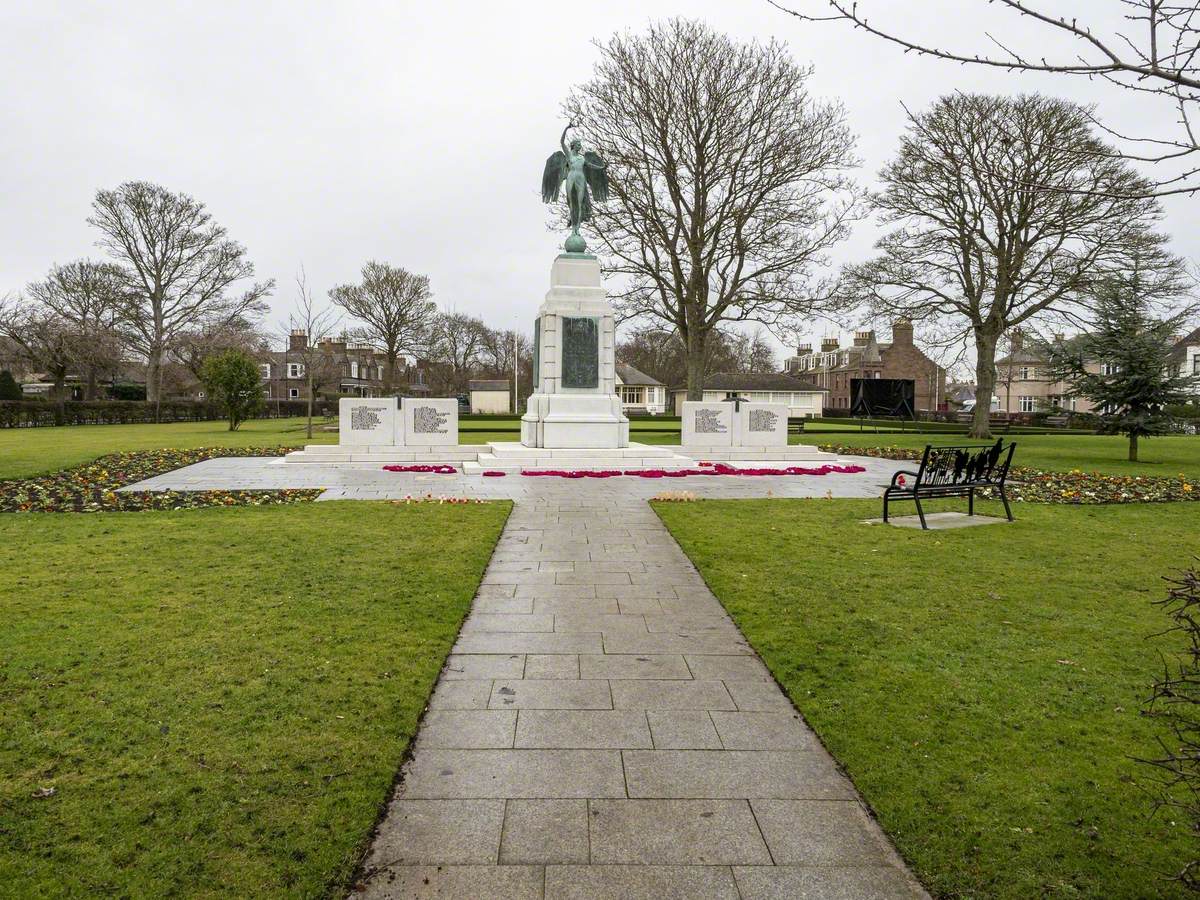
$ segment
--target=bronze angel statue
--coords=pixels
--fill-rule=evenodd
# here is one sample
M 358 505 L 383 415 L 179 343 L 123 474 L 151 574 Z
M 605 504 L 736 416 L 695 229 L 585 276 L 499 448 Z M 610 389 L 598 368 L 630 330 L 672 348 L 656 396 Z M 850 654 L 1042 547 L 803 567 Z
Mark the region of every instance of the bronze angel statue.
M 600 202 L 607 200 L 608 194 L 607 163 L 594 151 L 581 152 L 582 144 L 578 138 L 573 138 L 568 146 L 565 135 L 574 125 L 569 122 L 560 137 L 561 150 L 555 152 L 547 159 L 542 180 L 542 196 L 545 203 L 558 201 L 560 189 L 565 181 L 571 231 L 564 248 L 569 252 L 581 253 L 586 251 L 586 243 L 580 233 L 580 224 L 592 218 L 592 198 Z

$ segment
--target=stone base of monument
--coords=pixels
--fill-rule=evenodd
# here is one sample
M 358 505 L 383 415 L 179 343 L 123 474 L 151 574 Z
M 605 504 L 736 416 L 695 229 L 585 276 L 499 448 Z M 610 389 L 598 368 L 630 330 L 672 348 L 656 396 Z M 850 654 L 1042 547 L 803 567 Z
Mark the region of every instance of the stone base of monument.
M 681 454 L 676 446 L 633 443 L 621 448 L 552 448 L 531 447 L 515 442 L 492 442 L 480 449 L 477 460 L 463 464 L 464 474 L 478 474 L 484 471 L 501 471 L 515 473 L 525 470 L 547 469 L 585 471 L 659 469 L 681 469 L 694 467 L 697 463 L 693 457 Z
M 614 314 L 601 282 L 601 266 L 595 256 L 579 253 L 560 254 L 552 263 L 550 288 L 539 310 L 534 329 L 534 390 L 521 421 L 521 444 L 530 449 L 625 449 L 629 443 L 629 421 L 623 414 L 616 388 Z
M 460 466 L 467 461 L 476 459 L 481 449 L 480 445 L 407 445 L 306 445 L 303 450 L 290 453 L 278 459 L 275 464 L 293 465 L 297 464 L 378 466 L 394 464 L 448 464 Z

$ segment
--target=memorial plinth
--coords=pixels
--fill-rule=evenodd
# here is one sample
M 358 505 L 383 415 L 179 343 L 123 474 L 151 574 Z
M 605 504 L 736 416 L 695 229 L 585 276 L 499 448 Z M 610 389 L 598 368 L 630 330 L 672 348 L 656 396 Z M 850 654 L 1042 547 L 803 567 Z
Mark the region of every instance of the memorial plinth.
M 566 253 L 556 257 L 551 269 L 551 286 L 539 311 L 535 326 L 534 354 L 535 386 L 521 421 L 521 442 L 524 447 L 554 449 L 621 449 L 629 445 L 629 426 L 616 391 L 615 350 L 615 323 L 613 311 L 602 286 L 599 261 L 591 255 Z

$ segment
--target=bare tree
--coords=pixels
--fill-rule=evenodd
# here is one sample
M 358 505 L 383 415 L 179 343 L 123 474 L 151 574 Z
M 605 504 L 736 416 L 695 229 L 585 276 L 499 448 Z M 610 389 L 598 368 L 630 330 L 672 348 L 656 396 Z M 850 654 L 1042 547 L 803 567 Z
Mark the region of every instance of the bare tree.
M 1182 166 L 1144 186 L 1147 192 L 1160 195 L 1200 191 L 1200 167 L 1193 162 L 1200 146 L 1192 124 L 1200 104 L 1200 10 L 1195 2 L 1163 0 L 1112 0 L 1128 27 L 1108 32 L 1079 19 L 1035 9 L 1030 0 L 985 0 L 988 5 L 994 3 L 1018 17 L 1022 32 L 1036 40 L 1051 36 L 1066 37 L 1072 52 L 1058 58 L 1045 56 L 1043 48 L 1030 52 L 985 33 L 990 49 L 958 51 L 903 35 L 903 26 L 879 26 L 859 0 L 809 0 L 809 6 L 823 6 L 826 11 L 820 15 L 802 11 L 777 0 L 767 2 L 805 22 L 842 21 L 911 52 L 956 62 L 1024 72 L 1037 72 L 1104 80 L 1116 90 L 1132 91 L 1175 108 L 1180 129 L 1175 136 L 1123 135 L 1092 120 L 1126 148 L 1120 154 L 1132 161 Z
M 62 266 L 55 266 L 45 280 L 29 284 L 26 290 L 29 296 L 57 318 L 56 330 L 62 331 L 62 338 L 70 343 L 70 364 L 82 371 L 84 379 L 84 400 L 96 400 L 100 374 L 114 371 L 120 361 L 123 346 L 116 330 L 116 318 L 121 307 L 124 278 L 120 267 L 110 263 L 81 260 Z
M 442 371 L 441 381 L 449 392 L 459 394 L 465 392 L 469 380 L 478 363 L 486 327 L 480 319 L 459 313 L 443 313 L 435 318 L 429 334 L 428 355 L 431 362 Z
M 437 314 L 428 277 L 412 273 L 403 268 L 369 260 L 361 269 L 362 283 L 335 286 L 329 293 L 332 302 L 365 325 L 355 336 L 385 354 L 386 364 L 382 388 L 384 394 L 393 393 L 398 359 L 403 353 L 416 354 L 424 349 L 430 328 Z
M 341 316 L 334 307 L 318 307 L 307 284 L 305 271 L 302 266 L 296 277 L 296 304 L 283 330 L 289 357 L 296 357 L 302 365 L 307 389 L 306 435 L 311 441 L 313 432 L 313 411 L 316 392 L 324 384 L 336 376 L 337 370 L 332 354 L 321 345 L 324 340 L 331 337 L 340 324 Z M 303 341 L 294 341 L 293 337 L 303 335 Z
M 734 367 L 730 370 L 742 374 L 765 374 L 778 372 L 779 368 L 774 349 L 760 328 L 753 332 L 749 334 L 739 332 L 732 334 L 728 338 L 734 361 Z
M 247 320 L 239 318 L 216 326 L 203 325 L 183 331 L 172 341 L 169 356 L 185 369 L 194 381 L 200 381 L 204 363 L 210 356 L 229 350 L 238 350 L 253 356 L 260 356 L 266 349 L 266 340 L 255 324 Z
M 185 194 L 172 192 L 149 182 L 126 182 L 114 190 L 98 191 L 89 222 L 104 235 L 99 243 L 121 264 L 126 282 L 120 317 L 131 345 L 147 359 L 147 400 L 160 403 L 162 361 L 173 340 L 184 331 L 198 326 L 217 327 L 234 319 L 260 313 L 265 307 L 262 301 L 274 287 L 273 280 L 255 283 L 238 295 L 228 293 L 234 285 L 252 277 L 255 272 L 243 246 L 232 240 L 200 202 Z
M 912 114 L 897 157 L 879 175 L 884 189 L 872 199 L 884 225 L 896 226 L 877 243 L 879 257 L 846 270 L 844 285 L 851 302 L 869 301 L 877 314 L 923 320 L 941 318 L 974 343 L 977 385 L 972 437 L 989 437 L 988 416 L 996 380 L 995 355 L 997 340 L 1006 330 L 1051 311 L 1068 309 L 1087 285 L 1121 263 L 1123 252 L 1143 235 L 1159 213 L 1157 202 L 1145 196 L 1145 183 L 1093 135 L 1084 109 L 1065 101 L 1035 96 L 1005 97 L 954 95 L 940 99 L 927 113 Z
M 64 405 L 66 398 L 66 377 L 75 359 L 77 344 L 71 324 L 48 307 L 21 297 L 0 299 L 0 336 L 10 341 L 30 368 L 50 378 L 53 384 L 52 397 L 55 403 L 55 422 L 60 425 L 64 420 Z
M 484 327 L 480 338 L 479 353 L 479 367 L 490 378 L 515 380 L 512 398 L 514 414 L 520 411 L 520 399 L 532 392 L 533 384 L 532 359 L 532 342 L 528 336 L 510 329 L 500 330 Z
M 817 304 L 825 291 L 813 273 L 829 248 L 844 238 L 857 209 L 856 195 L 844 172 L 854 165 L 852 138 L 839 105 L 814 99 L 808 92 L 809 69 L 795 63 L 781 43 L 738 43 L 698 22 L 676 19 L 651 26 L 644 35 L 617 34 L 602 46 L 594 77 L 570 96 L 565 110 L 610 164 L 610 201 L 595 206 L 592 221 L 615 272 L 626 276 L 626 289 L 616 297 L 621 315 L 660 321 L 679 333 L 686 347 L 688 397 L 700 399 L 707 342 L 723 322 L 751 321 L 779 328 Z

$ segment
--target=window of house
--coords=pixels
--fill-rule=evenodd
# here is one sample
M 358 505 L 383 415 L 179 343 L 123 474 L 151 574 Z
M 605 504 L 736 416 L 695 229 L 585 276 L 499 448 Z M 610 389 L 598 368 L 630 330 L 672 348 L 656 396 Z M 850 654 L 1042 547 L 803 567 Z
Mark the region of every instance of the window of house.
M 1200 355 L 1193 358 L 1192 365 L 1192 375 L 1200 375 Z
M 1103 362 L 1100 367 L 1101 371 L 1101 375 L 1108 376 L 1114 375 L 1118 373 L 1120 368 L 1117 364 L 1108 362 Z
M 289 388 L 289 399 L 296 399 L 300 397 L 300 392 L 298 388 Z
M 204 400 L 206 397 L 206 393 L 203 391 L 198 391 L 197 394 L 197 398 L 200 400 Z
M 1018 408 L 1021 413 L 1034 413 L 1036 400 L 1033 396 L 1018 396 Z
M 300 378 L 304 376 L 304 364 L 300 363 L 288 363 L 288 378 Z
M 350 376 L 353 378 L 359 378 L 359 365 L 357 361 L 350 361 Z
M 271 365 L 268 363 L 261 363 L 260 366 L 261 375 L 264 380 L 269 380 L 271 377 Z

